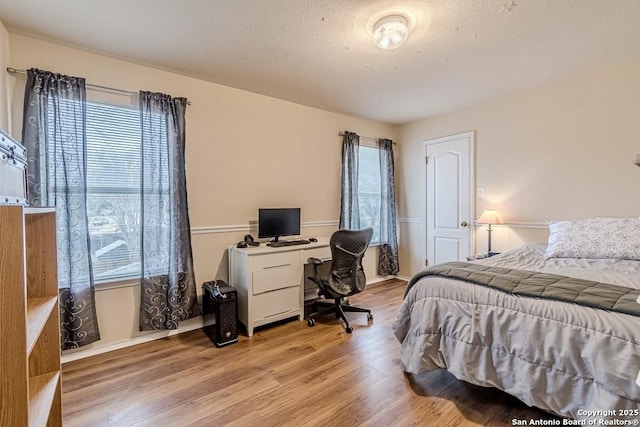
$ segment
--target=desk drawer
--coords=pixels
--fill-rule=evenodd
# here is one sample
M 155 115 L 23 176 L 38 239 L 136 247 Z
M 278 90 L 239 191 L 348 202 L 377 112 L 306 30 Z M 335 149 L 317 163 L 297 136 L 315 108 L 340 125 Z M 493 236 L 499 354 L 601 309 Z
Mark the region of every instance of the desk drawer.
M 306 250 L 300 252 L 300 261 L 303 265 L 307 263 L 308 258 L 313 257 L 323 260 L 331 259 L 332 258 L 330 247 L 326 246 L 326 247 L 315 248 Z
M 299 314 L 301 307 L 300 286 L 269 292 L 254 296 L 252 301 L 253 307 L 253 321 L 258 321 L 286 313 L 292 311 L 292 316 Z
M 275 267 L 252 272 L 253 290 L 254 295 L 294 286 L 300 288 L 300 286 L 302 275 L 302 266 L 298 264 L 285 266 Z
M 291 265 L 299 263 L 298 251 L 286 251 L 284 252 L 280 252 L 269 254 L 262 254 L 249 257 L 249 270 L 260 270 L 264 268 L 271 268 L 281 266 Z

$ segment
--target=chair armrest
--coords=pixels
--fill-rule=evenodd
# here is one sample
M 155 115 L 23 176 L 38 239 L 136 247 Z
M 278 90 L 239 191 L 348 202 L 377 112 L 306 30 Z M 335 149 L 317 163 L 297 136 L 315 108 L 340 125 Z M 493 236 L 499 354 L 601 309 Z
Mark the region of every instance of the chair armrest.
M 325 263 L 322 260 L 314 257 L 307 258 L 307 263 L 313 266 L 313 277 L 306 277 L 317 285 L 319 290 L 318 294 L 319 296 L 324 295 L 325 289 L 326 284 L 320 276 L 317 268 Z

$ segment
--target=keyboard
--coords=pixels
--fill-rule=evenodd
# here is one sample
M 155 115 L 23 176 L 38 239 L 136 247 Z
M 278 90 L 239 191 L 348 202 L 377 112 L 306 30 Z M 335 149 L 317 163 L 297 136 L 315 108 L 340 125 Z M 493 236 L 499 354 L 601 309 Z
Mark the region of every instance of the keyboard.
M 267 246 L 276 247 L 283 247 L 290 246 L 307 244 L 312 243 L 308 240 L 304 239 L 298 239 L 296 240 L 281 241 L 275 242 L 271 242 L 267 244 Z

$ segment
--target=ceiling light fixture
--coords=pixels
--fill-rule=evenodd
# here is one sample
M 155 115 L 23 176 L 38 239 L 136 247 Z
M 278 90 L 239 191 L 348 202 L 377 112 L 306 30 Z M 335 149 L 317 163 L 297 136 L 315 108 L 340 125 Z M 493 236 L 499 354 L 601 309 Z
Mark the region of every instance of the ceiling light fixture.
M 389 15 L 378 20 L 374 25 L 373 38 L 374 43 L 380 48 L 386 50 L 396 49 L 406 41 L 409 33 L 409 29 L 407 20 L 404 16 L 398 15 Z

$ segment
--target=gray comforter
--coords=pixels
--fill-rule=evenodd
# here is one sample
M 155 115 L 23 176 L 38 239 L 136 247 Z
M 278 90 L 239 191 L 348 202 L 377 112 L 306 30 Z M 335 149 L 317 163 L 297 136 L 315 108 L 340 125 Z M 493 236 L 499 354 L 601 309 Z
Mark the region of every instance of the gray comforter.
M 461 280 L 466 282 L 489 287 L 518 295 L 570 302 L 595 308 L 599 308 L 633 315 L 640 316 L 640 289 L 633 289 L 622 286 L 552 274 L 536 272 L 518 269 L 511 269 L 466 262 L 447 262 L 429 268 L 415 275 L 408 284 L 405 295 L 421 278 L 431 275 Z
M 527 404 L 564 416 L 580 419 L 590 418 L 587 411 L 620 410 L 640 410 L 640 317 L 558 301 L 519 296 L 455 279 L 425 275 L 407 293 L 393 326 L 394 333 L 401 343 L 401 356 L 406 372 L 419 373 L 436 369 L 447 369 L 458 378 L 474 384 L 499 388 L 517 397 Z M 621 278 L 613 277 L 608 282 L 625 286 L 640 280 L 637 274 L 640 263 L 611 266 L 610 262 L 589 262 L 586 268 L 578 262 L 564 268 L 546 265 L 540 248 L 530 247 L 486 260 L 483 264 L 553 273 L 592 279 L 589 269 L 612 270 L 614 276 L 628 270 Z M 617 419 L 636 419 L 638 416 L 624 417 L 608 415 Z M 606 418 L 602 413 L 591 419 Z M 602 280 L 600 272 L 594 276 Z

